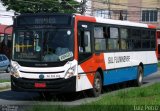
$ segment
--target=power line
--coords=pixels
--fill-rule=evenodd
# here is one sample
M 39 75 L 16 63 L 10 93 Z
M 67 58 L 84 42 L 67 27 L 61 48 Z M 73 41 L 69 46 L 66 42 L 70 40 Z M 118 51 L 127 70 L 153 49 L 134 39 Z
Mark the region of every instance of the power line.
M 147 4 L 147 3 L 151 4 L 155 4 L 160 3 L 160 2 L 156 1 L 149 2 L 147 1 L 142 1 L 139 3 L 143 4 Z M 120 4 L 127 4 L 130 2 L 123 2 L 119 1 Z M 108 1 L 109 0 L 99 0 L 104 3 Z M 97 2 L 97 0 L 93 0 L 93 2 Z M 137 2 L 133 3 L 131 4 L 137 4 Z M 113 3 L 115 3 L 114 1 Z M 98 2 L 99 2 L 99 1 L 98 0 Z M 117 2 L 118 2 L 118 1 L 117 0 Z M 120 3 L 120 2 L 121 2 L 122 3 Z
M 132 10 L 133 11 L 130 10 L 118 8 L 114 8 L 110 9 L 110 12 L 115 12 L 124 11 L 125 12 L 126 11 L 128 13 L 141 13 L 143 10 L 142 11 L 138 11 Z M 96 11 L 108 11 L 109 12 L 108 8 L 102 8 L 92 7 L 95 9 L 91 11 L 94 11 L 92 12 Z M 91 10 L 91 8 L 87 8 L 86 10 Z M 158 12 L 160 12 L 160 10 L 155 10 Z M 106 10 L 106 9 L 107 9 L 108 10 Z M 144 11 L 145 11 L 146 10 L 144 10 Z

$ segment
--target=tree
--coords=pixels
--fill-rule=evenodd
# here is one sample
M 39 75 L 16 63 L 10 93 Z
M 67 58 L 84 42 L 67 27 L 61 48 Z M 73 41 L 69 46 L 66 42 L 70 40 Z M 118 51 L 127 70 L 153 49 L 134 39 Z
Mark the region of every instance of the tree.
M 4 6 L 7 6 L 7 10 L 10 10 L 11 9 L 19 13 L 29 13 L 46 12 L 52 12 L 69 13 L 75 13 L 77 12 L 77 8 L 79 8 L 80 4 L 77 2 L 73 0 L 1 0 Z

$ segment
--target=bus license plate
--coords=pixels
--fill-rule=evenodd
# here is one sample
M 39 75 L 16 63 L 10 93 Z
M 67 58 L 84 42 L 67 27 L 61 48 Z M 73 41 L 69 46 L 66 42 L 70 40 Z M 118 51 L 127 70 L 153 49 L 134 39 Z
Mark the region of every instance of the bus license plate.
M 46 88 L 46 83 L 35 83 L 34 86 L 36 88 Z

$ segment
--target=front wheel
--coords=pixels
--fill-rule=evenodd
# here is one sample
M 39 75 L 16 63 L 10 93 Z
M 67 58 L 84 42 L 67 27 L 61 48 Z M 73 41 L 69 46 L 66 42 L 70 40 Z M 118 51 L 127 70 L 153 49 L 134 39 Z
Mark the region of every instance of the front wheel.
M 101 93 L 102 89 L 102 81 L 101 76 L 99 72 L 96 72 L 94 79 L 93 87 L 90 91 L 89 89 L 90 96 L 94 97 L 98 97 Z
M 139 87 L 143 84 L 143 76 L 144 72 L 143 74 L 143 69 L 140 65 L 138 68 L 137 79 L 135 81 L 135 85 Z

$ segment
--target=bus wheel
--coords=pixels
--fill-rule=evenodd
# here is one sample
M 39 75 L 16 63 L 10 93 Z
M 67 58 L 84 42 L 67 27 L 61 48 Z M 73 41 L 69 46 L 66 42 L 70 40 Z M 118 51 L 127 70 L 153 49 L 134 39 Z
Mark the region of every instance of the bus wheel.
M 143 76 L 144 72 L 143 74 L 143 69 L 140 65 L 138 68 L 137 79 L 135 81 L 135 85 L 139 87 L 143 84 Z
M 101 93 L 102 89 L 102 81 L 101 76 L 99 72 L 96 72 L 94 79 L 93 87 L 90 91 L 90 96 L 94 97 L 98 97 Z

